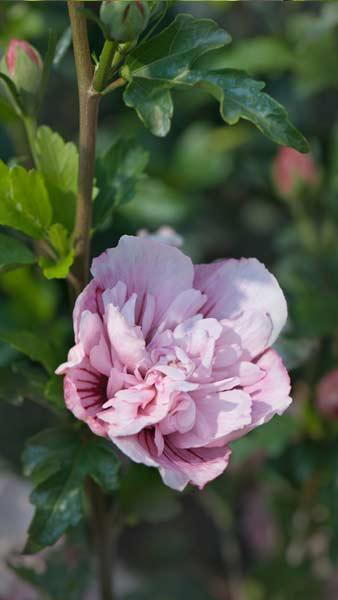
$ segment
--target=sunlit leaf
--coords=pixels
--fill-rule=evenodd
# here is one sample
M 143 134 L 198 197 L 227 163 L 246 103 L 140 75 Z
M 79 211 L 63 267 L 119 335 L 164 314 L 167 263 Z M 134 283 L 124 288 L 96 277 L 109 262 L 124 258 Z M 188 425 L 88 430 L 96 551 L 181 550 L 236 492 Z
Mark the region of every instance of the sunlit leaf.
M 47 229 L 51 222 L 52 214 L 52 210 L 47 191 L 45 187 L 43 179 L 40 173 L 36 171 L 27 171 L 22 166 L 17 166 L 11 169 L 0 161 L 0 224 L 15 228 L 34 238 L 40 239 L 46 236 Z

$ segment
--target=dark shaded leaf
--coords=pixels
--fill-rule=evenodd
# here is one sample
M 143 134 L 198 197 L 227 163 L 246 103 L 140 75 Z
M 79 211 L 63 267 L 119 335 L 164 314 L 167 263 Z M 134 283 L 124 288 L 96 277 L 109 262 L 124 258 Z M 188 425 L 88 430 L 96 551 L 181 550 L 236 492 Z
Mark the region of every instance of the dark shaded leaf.
M 29 531 L 29 536 L 25 551 L 31 553 L 38 551 L 44 547 L 53 544 L 70 527 L 77 525 L 83 516 L 85 500 L 84 495 L 86 478 L 91 477 L 107 491 L 114 491 L 118 484 L 117 476 L 118 464 L 111 445 L 100 438 L 85 436 L 82 432 L 64 428 L 43 431 L 30 440 L 25 450 L 23 458 L 25 474 L 31 477 L 36 486 L 30 498 L 36 509 Z
M 47 378 L 43 370 L 27 363 L 21 361 L 15 362 L 8 366 L 0 368 L 0 398 L 13 404 L 21 404 L 26 399 L 31 399 L 42 403 L 44 399 L 44 388 L 46 384 Z
M 35 256 L 27 246 L 19 240 L 5 234 L 0 234 L 0 271 L 16 268 L 16 266 L 29 264 L 33 264 L 36 260 Z
M 52 373 L 58 364 L 58 356 L 50 342 L 45 338 L 41 338 L 41 336 L 32 332 L 20 330 L 20 331 L 1 328 L 0 331 L 0 338 L 1 340 L 27 356 L 32 360 L 42 364 L 48 372 Z
M 230 41 L 230 36 L 213 21 L 204 19 L 195 19 L 189 15 L 178 15 L 174 21 L 158 35 L 138 47 L 130 54 L 121 73 L 129 82 L 124 94 L 125 103 L 136 110 L 139 116 L 155 135 L 163 136 L 169 131 L 172 105 L 169 89 L 198 86 L 214 96 L 220 103 L 221 116 L 228 124 L 233 125 L 241 118 L 251 121 L 265 136 L 280 144 L 294 147 L 304 153 L 308 148 L 306 140 L 290 122 L 285 109 L 267 94 L 261 91 L 265 84 L 254 80 L 243 72 L 230 69 L 212 70 L 208 67 L 207 56 L 203 57 L 203 69 L 199 68 L 198 59 L 210 51 L 222 47 Z
M 133 199 L 136 189 L 137 184 L 143 176 L 143 173 L 148 161 L 148 154 L 142 147 L 138 146 L 131 140 L 116 140 L 104 156 L 98 159 L 97 164 L 97 184 L 100 190 L 94 204 L 94 227 L 105 225 L 109 222 L 112 214 L 113 208 L 121 205 Z

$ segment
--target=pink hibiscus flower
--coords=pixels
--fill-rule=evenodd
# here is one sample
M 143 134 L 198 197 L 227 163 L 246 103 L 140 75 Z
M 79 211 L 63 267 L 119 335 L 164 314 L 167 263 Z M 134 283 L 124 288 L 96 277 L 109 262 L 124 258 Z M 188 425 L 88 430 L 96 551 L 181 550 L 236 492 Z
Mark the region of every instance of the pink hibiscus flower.
M 108 250 L 93 260 L 92 271 L 93 279 L 78 298 L 74 310 L 75 346 L 70 350 L 67 362 L 58 368 L 57 373 L 64 374 L 64 389 L 66 405 L 76 417 L 86 422 L 93 432 L 108 438 L 134 461 L 158 468 L 165 484 L 180 491 L 189 483 L 202 487 L 223 472 L 228 464 L 231 452 L 228 444 L 269 420 L 276 413 L 281 414 L 291 403 L 289 377 L 278 354 L 271 348 L 286 320 L 287 308 L 283 294 L 276 280 L 257 259 L 226 260 L 208 265 L 193 265 L 190 259 L 177 249 L 151 239 L 123 236 L 116 248 Z

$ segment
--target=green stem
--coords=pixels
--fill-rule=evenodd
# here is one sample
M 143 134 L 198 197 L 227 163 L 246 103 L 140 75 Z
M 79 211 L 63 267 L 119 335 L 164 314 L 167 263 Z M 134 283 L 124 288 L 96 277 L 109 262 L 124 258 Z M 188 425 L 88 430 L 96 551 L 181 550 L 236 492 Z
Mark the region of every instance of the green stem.
M 111 92 L 120 87 L 124 86 L 127 82 L 128 81 L 121 77 L 120 77 L 107 86 L 102 93 L 103 96 L 106 95 Z
M 35 119 L 29 116 L 23 116 L 23 122 L 26 134 L 29 147 L 31 153 L 32 159 L 36 167 L 38 166 L 38 159 L 35 146 L 36 138 L 36 133 L 37 125 Z
M 112 65 L 113 61 L 118 45 L 115 41 L 106 40 L 103 47 L 93 81 L 93 88 L 98 92 L 102 92 L 105 88 L 109 81 L 110 77 L 112 73 Z

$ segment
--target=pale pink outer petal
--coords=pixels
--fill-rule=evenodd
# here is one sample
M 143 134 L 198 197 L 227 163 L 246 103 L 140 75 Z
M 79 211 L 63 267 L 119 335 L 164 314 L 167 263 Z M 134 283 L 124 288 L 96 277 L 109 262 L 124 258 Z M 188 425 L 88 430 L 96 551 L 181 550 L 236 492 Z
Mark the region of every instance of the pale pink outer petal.
M 182 291 L 192 288 L 194 272 L 191 260 L 176 248 L 167 245 L 157 241 L 129 236 L 122 236 L 116 248 L 106 250 L 103 254 L 93 260 L 91 271 L 96 282 L 104 288 L 112 288 L 119 281 L 126 282 L 128 289 L 128 296 L 135 292 L 138 296 L 136 312 L 137 319 L 145 294 L 151 294 L 156 300 L 154 320 L 154 325 L 158 324 L 160 319 L 173 301 Z
M 227 447 L 219 448 L 197 448 L 193 450 L 184 450 L 166 446 L 163 454 L 159 458 L 157 455 L 157 449 L 153 441 L 145 440 L 145 434 L 139 434 L 138 436 L 120 437 L 115 437 L 111 439 L 119 448 L 124 453 L 132 459 L 133 461 L 158 468 L 164 483 L 175 490 L 182 491 L 189 482 L 196 485 L 201 489 L 210 481 L 219 476 L 224 471 L 228 464 L 231 453 L 231 449 Z
M 272 330 L 267 345 L 273 344 L 285 323 L 287 318 L 287 305 L 282 291 L 275 277 L 268 271 L 264 265 L 254 258 L 245 259 L 243 258 L 239 260 L 233 259 L 226 260 L 209 265 L 196 265 L 194 287 L 207 295 L 208 299 L 201 312 L 206 316 L 214 317 L 218 319 L 231 319 L 239 317 L 243 313 L 256 311 L 268 315 L 272 323 Z M 266 346 L 266 339 L 263 335 L 261 352 Z
M 159 470 L 164 483 L 170 487 L 182 491 L 188 482 L 199 487 L 199 489 L 203 489 L 206 484 L 222 474 L 228 465 L 231 454 L 231 448 L 224 446 L 215 448 L 195 448 L 192 450 L 185 450 L 167 447 L 164 454 L 159 458 Z M 187 479 L 186 484 L 185 481 L 185 476 Z
M 91 312 L 100 314 L 101 311 L 100 306 L 100 301 L 101 293 L 103 290 L 95 280 L 92 280 L 84 289 L 78 297 L 75 303 L 73 314 L 73 318 L 75 339 L 76 343 L 79 341 L 79 333 L 81 317 L 82 313 L 87 310 Z
M 267 314 L 256 310 L 250 311 L 248 310 L 235 320 L 221 320 L 222 324 L 225 329 L 223 336 L 226 340 L 226 334 L 227 330 L 238 335 L 240 339 L 240 345 L 243 350 L 242 358 L 254 358 L 260 354 L 269 347 L 273 327 L 271 318 Z
M 55 374 L 60 375 L 64 375 L 70 369 L 80 364 L 85 356 L 85 353 L 82 344 L 78 343 L 70 349 L 68 354 L 67 361 L 63 363 L 55 370 Z
M 196 403 L 196 415 L 194 427 L 189 431 L 185 433 L 174 433 L 169 436 L 170 442 L 174 446 L 181 448 L 193 448 L 205 446 L 246 426 L 250 424 L 252 419 L 251 414 L 251 399 L 249 394 L 241 390 L 233 390 L 217 393 L 209 393 L 201 392 L 197 391 L 191 393 Z
M 289 396 L 291 389 L 290 378 L 281 358 L 275 350 L 270 349 L 263 354 L 256 363 L 261 369 L 266 371 L 266 376 L 256 383 L 250 386 L 244 387 L 244 391 L 250 394 L 252 401 L 252 421 L 249 429 L 254 428 L 267 422 L 276 414 L 281 415 L 288 408 L 293 399 Z
M 244 391 L 250 395 L 252 400 L 252 406 L 251 423 L 244 427 L 221 439 L 212 446 L 220 443 L 227 444 L 243 436 L 253 429 L 267 422 L 276 414 L 281 415 L 288 408 L 293 399 L 289 396 L 290 390 L 290 379 L 287 371 L 280 357 L 276 351 L 270 349 L 263 354 L 257 362 L 257 365 L 266 372 L 266 375 L 256 383 L 250 386 L 244 387 Z

